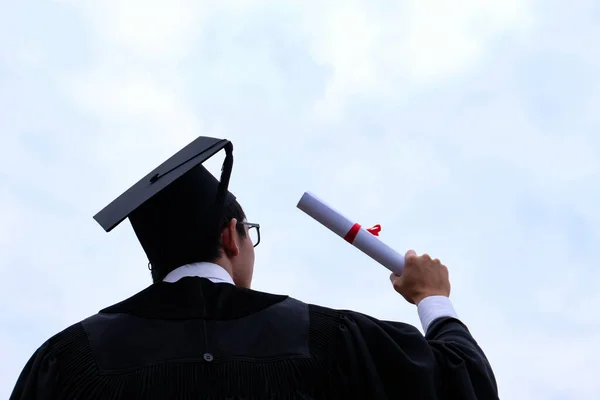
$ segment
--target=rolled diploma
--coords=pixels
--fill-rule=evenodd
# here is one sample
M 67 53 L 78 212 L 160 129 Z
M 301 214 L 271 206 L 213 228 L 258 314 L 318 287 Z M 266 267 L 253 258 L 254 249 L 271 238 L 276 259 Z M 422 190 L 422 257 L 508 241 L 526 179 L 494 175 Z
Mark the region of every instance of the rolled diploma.
M 297 206 L 301 210 L 326 227 L 344 239 L 356 223 L 350 220 L 326 204 L 309 192 L 305 192 Z M 404 268 L 404 256 L 395 251 L 371 233 L 361 227 L 352 244 L 364 253 L 397 275 L 401 275 Z

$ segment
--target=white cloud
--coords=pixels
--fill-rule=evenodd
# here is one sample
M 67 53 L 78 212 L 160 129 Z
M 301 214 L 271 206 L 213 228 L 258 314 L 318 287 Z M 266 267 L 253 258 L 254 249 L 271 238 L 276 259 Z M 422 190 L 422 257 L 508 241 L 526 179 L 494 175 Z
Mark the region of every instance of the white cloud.
M 106 52 L 122 51 L 124 56 L 149 57 L 151 62 L 162 62 L 189 54 L 189 49 L 197 34 L 202 28 L 205 11 L 209 2 L 198 2 L 187 0 L 176 0 L 167 2 L 160 0 L 141 1 L 133 0 L 125 2 L 116 0 L 100 1 L 88 1 L 66 0 L 61 3 L 70 4 L 80 10 L 86 22 L 90 24 L 96 40 L 94 44 Z
M 406 1 L 396 5 L 385 3 L 374 6 L 370 3 L 354 1 L 346 2 L 329 2 L 330 7 L 325 7 L 325 17 L 315 19 L 323 25 L 313 37 L 317 61 L 332 66 L 333 74 L 327 86 L 324 97 L 318 105 L 321 113 L 330 118 L 340 118 L 347 96 L 372 96 L 378 92 L 398 94 L 403 92 L 413 93 L 415 85 L 430 85 L 442 79 L 467 73 L 479 63 L 486 52 L 488 44 L 498 38 L 527 32 L 532 23 L 529 8 L 529 2 L 510 1 L 501 3 L 488 1 L 461 0 L 449 3 L 441 0 Z
M 2 193 L 0 196 L 0 221 L 2 221 L 2 225 L 0 227 L 0 249 L 7 251 L 21 240 L 24 232 L 24 228 L 20 222 L 24 217 L 22 208 L 14 197 L 9 194 L 10 188 L 3 185 L 2 188 Z
M 426 81 L 451 74 L 461 73 L 466 69 L 472 68 L 486 50 L 487 42 L 494 39 L 494 35 L 506 36 L 526 29 L 530 22 L 528 6 L 531 2 L 515 1 L 500 2 L 490 1 L 466 0 L 451 2 L 439 0 L 412 1 L 408 8 L 410 15 L 408 21 L 406 45 L 401 53 L 408 59 L 409 71 L 414 78 Z

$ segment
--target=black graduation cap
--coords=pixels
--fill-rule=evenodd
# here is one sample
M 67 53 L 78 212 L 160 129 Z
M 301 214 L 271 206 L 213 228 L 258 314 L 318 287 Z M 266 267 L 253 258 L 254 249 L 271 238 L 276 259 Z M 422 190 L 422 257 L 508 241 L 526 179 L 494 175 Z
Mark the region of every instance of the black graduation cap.
M 206 137 L 199 137 L 147 175 L 93 217 L 108 233 L 128 217 L 152 265 L 178 263 L 186 260 L 168 260 L 174 254 L 179 254 L 179 258 L 185 258 L 190 248 L 197 247 L 199 242 L 216 233 L 222 220 L 224 208 L 237 200 L 228 190 L 233 162 L 233 145 L 229 140 Z M 226 153 L 219 182 L 202 164 L 223 148 Z

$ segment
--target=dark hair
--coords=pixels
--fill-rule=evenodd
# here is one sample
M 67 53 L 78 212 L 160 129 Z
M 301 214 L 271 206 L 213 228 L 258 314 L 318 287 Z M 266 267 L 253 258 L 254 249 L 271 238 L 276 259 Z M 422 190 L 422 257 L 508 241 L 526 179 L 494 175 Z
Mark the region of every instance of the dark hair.
M 241 222 L 245 221 L 246 216 L 241 206 L 237 201 L 234 201 L 227 206 L 225 206 L 222 220 L 220 224 L 219 234 L 214 234 L 206 232 L 196 240 L 187 241 L 179 250 L 182 254 L 174 255 L 169 255 L 168 259 L 177 260 L 179 261 L 168 266 L 152 265 L 150 267 L 153 282 L 160 282 L 172 271 L 177 268 L 184 265 L 196 262 L 214 262 L 221 256 L 222 252 L 220 238 L 220 233 L 234 217 L 238 222 L 236 229 L 241 238 L 245 238 L 247 234 L 244 226 Z

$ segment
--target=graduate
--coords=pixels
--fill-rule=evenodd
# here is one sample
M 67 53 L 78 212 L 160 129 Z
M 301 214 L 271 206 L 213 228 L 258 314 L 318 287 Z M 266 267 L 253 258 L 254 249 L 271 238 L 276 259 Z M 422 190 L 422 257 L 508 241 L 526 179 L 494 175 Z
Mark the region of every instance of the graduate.
M 409 324 L 379 320 L 357 312 L 331 309 L 303 302 L 287 296 L 251 290 L 254 261 L 254 247 L 260 243 L 260 225 L 246 220 L 243 209 L 228 188 L 233 162 L 233 145 L 227 140 L 199 137 L 142 179 L 95 216 L 96 221 L 108 232 L 127 218 L 148 258 L 153 284 L 133 296 L 65 329 L 42 344 L 28 361 L 16 383 L 11 399 L 323 399 L 498 399 L 497 385 L 489 362 L 464 323 L 458 319 L 450 301 L 450 285 L 447 268 L 438 260 L 408 251 L 403 276 L 391 275 L 392 287 L 417 308 L 425 334 Z M 226 154 L 220 181 L 208 172 L 202 164 L 222 149 Z

